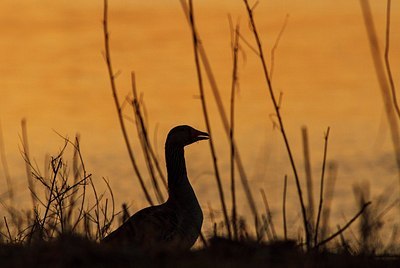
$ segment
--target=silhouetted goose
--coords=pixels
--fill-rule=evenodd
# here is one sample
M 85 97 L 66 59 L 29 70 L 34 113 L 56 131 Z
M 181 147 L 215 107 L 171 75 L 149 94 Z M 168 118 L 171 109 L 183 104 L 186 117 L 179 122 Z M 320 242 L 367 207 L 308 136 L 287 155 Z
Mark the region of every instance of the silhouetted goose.
M 209 139 L 209 134 L 199 131 L 189 126 L 184 125 L 173 128 L 168 134 L 165 145 L 165 154 L 168 177 L 168 187 L 169 197 L 167 201 L 160 205 L 148 207 L 139 211 L 131 217 L 120 227 L 105 238 L 102 242 L 111 243 L 117 245 L 130 245 L 139 247 L 146 250 L 183 250 L 190 249 L 197 239 L 201 230 L 203 219 L 202 211 L 195 194 L 188 179 L 184 155 L 184 147 L 200 140 Z

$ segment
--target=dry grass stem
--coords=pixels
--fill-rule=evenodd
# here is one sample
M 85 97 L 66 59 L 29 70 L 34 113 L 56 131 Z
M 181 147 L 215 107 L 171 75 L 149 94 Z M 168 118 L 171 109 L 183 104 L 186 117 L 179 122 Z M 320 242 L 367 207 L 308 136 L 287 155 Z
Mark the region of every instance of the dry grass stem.
M 317 248 L 327 243 L 339 235 L 340 235 L 356 220 L 359 216 L 363 214 L 365 210 L 371 203 L 372 202 L 368 202 L 364 204 L 361 209 L 344 227 L 340 228 L 339 229 L 339 230 L 327 238 L 319 242 L 316 246 L 316 248 Z
M 322 215 L 322 222 L 320 235 L 320 239 L 324 239 L 329 228 L 329 223 L 331 207 L 337 176 L 338 168 L 336 163 L 335 162 L 331 162 L 328 166 L 327 179 L 324 196 L 325 196 L 324 201 Z
M 287 175 L 285 175 L 284 180 L 283 197 L 282 213 L 283 217 L 283 226 L 284 236 L 284 240 L 287 240 L 287 230 L 286 213 L 286 202 L 287 184 Z
M 226 114 L 216 81 L 216 80 L 203 45 L 200 41 L 197 45 L 200 58 L 203 64 L 204 69 L 210 85 L 213 95 L 217 105 L 218 110 L 222 123 L 224 129 L 229 141 L 229 132 L 230 126 L 228 118 Z M 238 173 L 241 180 L 242 186 L 246 196 L 247 201 L 251 210 L 253 217 L 258 217 L 257 207 L 251 190 L 248 181 L 247 177 L 239 151 L 236 144 L 233 139 L 233 145 L 235 149 L 235 160 L 237 167 Z M 190 25 L 189 9 L 185 0 L 180 0 L 181 5 L 188 22 Z M 198 40 L 200 40 L 199 35 L 196 30 L 195 34 Z
M 237 212 L 236 196 L 235 181 L 235 153 L 234 138 L 235 116 L 235 98 L 236 92 L 238 85 L 238 62 L 239 40 L 239 23 L 236 24 L 235 30 L 233 30 L 233 26 L 230 19 L 232 35 L 231 39 L 232 45 L 232 52 L 233 62 L 232 75 L 230 107 L 230 155 L 230 164 L 231 186 L 232 214 L 231 216 L 233 232 L 233 238 L 238 240 Z
M 277 240 L 277 236 L 274 225 L 271 211 L 269 207 L 268 201 L 264 190 L 262 189 L 260 189 L 260 191 L 263 201 L 265 207 L 266 215 L 266 219 L 268 224 L 267 227 L 269 229 L 272 236 L 270 239 L 275 240 Z
M 36 195 L 35 190 L 35 186 L 33 181 L 32 174 L 31 165 L 28 163 L 31 163 L 30 158 L 29 148 L 28 137 L 27 132 L 26 119 L 22 119 L 21 124 L 22 133 L 22 137 L 23 155 L 25 159 L 26 174 L 28 183 L 29 189 L 31 193 L 31 197 L 33 209 L 35 209 L 37 202 L 35 196 Z
M 154 157 L 153 159 L 151 152 L 151 148 L 148 136 L 148 132 L 141 110 L 140 102 L 137 95 L 136 82 L 135 75 L 132 71 L 131 77 L 133 97 L 132 106 L 136 121 L 136 126 L 143 154 L 145 158 L 145 162 L 152 182 L 154 192 L 159 203 L 163 203 L 165 199 L 160 189 L 157 179 L 155 168 L 153 164 Z M 168 189 L 164 178 L 163 182 L 166 190 Z M 163 174 L 160 171 L 159 169 L 159 174 Z
M 309 225 L 310 227 L 310 232 L 313 228 L 314 216 L 314 202 L 313 185 L 312 178 L 311 165 L 310 156 L 309 143 L 307 127 L 303 126 L 301 130 L 302 136 L 303 149 L 304 163 L 306 181 L 306 185 L 308 201 L 307 213 Z
M 117 110 L 118 118 L 123 136 L 134 171 L 139 181 L 141 187 L 146 199 L 150 205 L 154 205 L 154 203 L 145 184 L 138 166 L 136 162 L 132 148 L 130 144 L 129 139 L 124 120 L 123 119 L 123 115 L 117 92 L 115 81 L 115 76 L 112 65 L 111 59 L 111 55 L 109 42 L 108 19 L 108 1 L 104 0 L 103 26 L 104 36 L 105 53 L 105 57 L 110 83 L 111 88 L 115 105 Z
M 250 21 L 252 31 L 254 35 L 257 45 L 257 49 L 259 53 L 259 57 L 262 65 L 264 76 L 266 80 L 268 91 L 274 107 L 277 119 L 279 124 L 279 128 L 282 135 L 292 168 L 294 175 L 297 190 L 300 203 L 306 239 L 306 245 L 308 250 L 310 247 L 310 241 L 311 237 L 307 219 L 306 209 L 304 204 L 302 191 L 296 167 L 291 149 L 284 126 L 282 116 L 281 117 L 279 102 L 276 100 L 272 85 L 267 66 L 261 42 L 255 22 L 253 14 L 253 9 L 249 5 L 248 0 L 243 0 L 246 7 L 248 16 Z
M 215 176 L 217 183 L 220 200 L 224 217 L 225 224 L 227 228 L 229 238 L 232 237 L 229 218 L 225 201 L 223 189 L 218 167 L 217 162 L 216 152 L 214 147 L 214 143 L 207 109 L 205 96 L 203 86 L 203 82 L 200 64 L 199 55 L 199 51 L 198 46 L 199 42 L 198 37 L 196 33 L 196 29 L 194 17 L 193 5 L 192 0 L 189 0 L 189 11 L 190 23 L 191 27 L 194 50 L 195 61 L 199 88 L 200 94 L 200 98 L 202 106 L 203 114 L 206 126 L 206 129 L 210 137 L 209 141 L 210 149 L 212 156 L 214 170 Z
M 7 194 L 9 199 L 9 203 L 12 204 L 14 200 L 14 193 L 13 186 L 9 170 L 6 154 L 5 146 L 2 128 L 1 121 L 0 122 L 0 155 L 3 173 L 7 184 Z
M 271 81 L 273 76 L 275 64 L 275 53 L 278 47 L 280 41 L 282 37 L 288 23 L 289 19 L 289 14 L 287 14 L 285 18 L 284 22 L 280 31 L 278 34 L 278 35 L 272 48 L 271 49 L 271 60 L 270 75 Z M 256 54 L 258 54 L 257 52 Z
M 315 228 L 314 241 L 314 245 L 317 245 L 318 240 L 318 236 L 320 220 L 321 215 L 322 211 L 323 203 L 324 185 L 325 173 L 326 161 L 328 144 L 329 134 L 330 129 L 328 126 L 325 136 L 324 150 L 323 157 L 322 168 L 321 175 L 320 188 L 319 203 Z
M 380 87 L 386 114 L 389 124 L 392 142 L 394 148 L 395 156 L 397 167 L 399 183 L 400 183 L 400 136 L 393 103 L 393 99 L 391 95 L 390 86 L 388 82 L 386 70 L 382 61 L 380 48 L 370 6 L 368 0 L 360 0 L 361 7 L 368 38 L 369 40 L 371 54 L 373 61 L 375 70 Z
M 4 215 L 4 220 L 8 234 L 8 238 L 11 243 L 12 241 L 12 236 L 8 225 L 6 217 Z
M 386 71 L 388 76 L 390 88 L 391 89 L 393 105 L 394 105 L 396 113 L 399 119 L 400 119 L 400 109 L 397 100 L 396 94 L 396 90 L 392 73 L 389 55 L 390 49 L 390 33 L 391 11 L 391 0 L 387 0 L 386 18 L 385 45 L 385 50 L 384 55 Z

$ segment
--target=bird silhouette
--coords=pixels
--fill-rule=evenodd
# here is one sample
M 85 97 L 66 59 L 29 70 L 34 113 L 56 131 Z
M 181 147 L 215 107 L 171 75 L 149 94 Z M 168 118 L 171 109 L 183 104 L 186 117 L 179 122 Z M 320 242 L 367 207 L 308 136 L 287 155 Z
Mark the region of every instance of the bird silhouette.
M 167 201 L 160 205 L 152 206 L 142 209 L 128 219 L 117 229 L 104 238 L 101 242 L 117 245 L 133 246 L 142 249 L 150 251 L 166 250 L 170 251 L 187 250 L 191 248 L 199 236 L 203 220 L 203 214 L 193 189 L 188 179 L 184 154 L 184 147 L 197 141 L 209 139 L 209 135 L 186 125 L 183 125 L 172 128 L 167 137 L 165 145 L 165 155 L 168 177 L 168 191 L 169 197 Z

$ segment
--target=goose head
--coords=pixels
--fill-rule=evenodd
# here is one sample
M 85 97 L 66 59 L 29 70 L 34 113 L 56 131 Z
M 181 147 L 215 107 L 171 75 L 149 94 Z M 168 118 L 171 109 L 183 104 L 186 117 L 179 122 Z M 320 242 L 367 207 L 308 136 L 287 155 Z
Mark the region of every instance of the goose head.
M 208 133 L 197 130 L 187 125 L 179 125 L 181 126 L 177 126 L 170 130 L 167 137 L 166 142 L 166 146 L 169 146 L 184 147 L 198 141 L 203 140 L 209 139 L 209 137 Z

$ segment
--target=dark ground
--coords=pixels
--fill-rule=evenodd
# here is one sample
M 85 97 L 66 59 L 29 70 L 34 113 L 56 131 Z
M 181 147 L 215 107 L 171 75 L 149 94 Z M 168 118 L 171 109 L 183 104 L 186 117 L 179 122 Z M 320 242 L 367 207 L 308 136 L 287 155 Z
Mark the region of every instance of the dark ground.
M 400 267 L 400 257 L 388 258 L 365 256 L 352 256 L 348 254 L 316 253 L 303 253 L 290 242 L 280 242 L 270 245 L 264 245 L 234 242 L 223 239 L 213 239 L 208 248 L 181 253 L 170 253 L 144 254 L 131 248 L 113 248 L 76 237 L 64 237 L 52 242 L 37 242 L 30 245 L 0 244 L 0 267 L 144 267 L 148 268 L 155 267 L 188 267 L 192 268 L 199 267 L 244 267 L 248 268 L 253 267 Z

